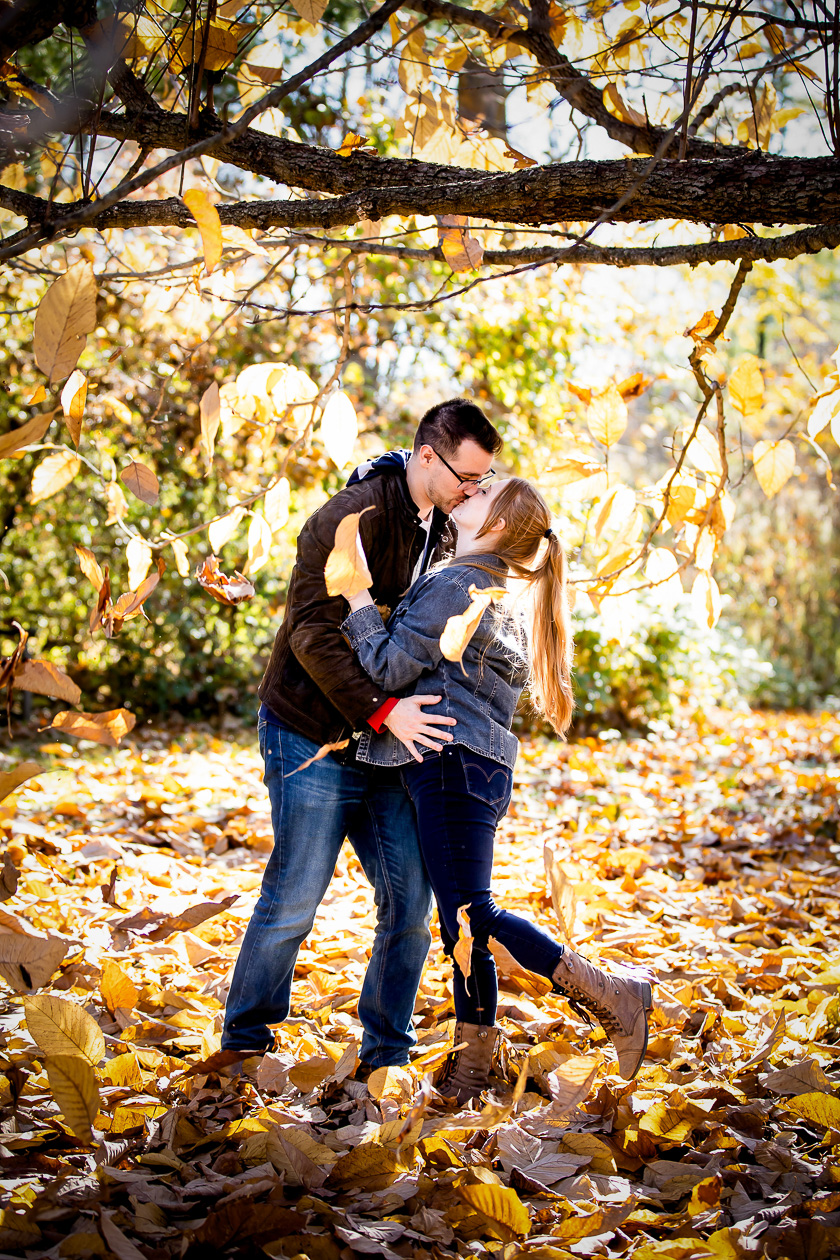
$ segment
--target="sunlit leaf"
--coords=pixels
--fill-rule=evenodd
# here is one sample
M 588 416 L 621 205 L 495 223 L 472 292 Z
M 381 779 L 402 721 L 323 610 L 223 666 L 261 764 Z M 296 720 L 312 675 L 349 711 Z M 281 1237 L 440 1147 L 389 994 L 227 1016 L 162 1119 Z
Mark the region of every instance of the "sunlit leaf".
M 708 572 L 700 570 L 697 575 L 693 584 L 691 594 L 692 602 L 697 620 L 711 629 L 716 623 L 720 615 L 721 606 L 719 589 L 715 580 Z
M 358 435 L 358 422 L 352 402 L 344 391 L 336 391 L 329 398 L 322 414 L 320 429 L 320 434 L 329 455 L 335 465 L 341 469 L 351 462 L 353 451 Z
M 30 779 L 44 772 L 44 768 L 38 763 L 31 761 L 21 762 L 12 769 L 0 772 L 0 802 L 24 783 Z
M 246 514 L 245 507 L 236 507 L 224 516 L 211 523 L 208 529 L 208 536 L 213 551 L 220 551 L 234 535 Z
M 128 585 L 131 590 L 136 590 L 144 580 L 152 563 L 153 557 L 152 549 L 144 539 L 138 535 L 134 535 L 129 541 L 126 548 L 126 559 L 128 563 Z
M 208 473 L 212 466 L 214 447 L 221 419 L 221 408 L 219 388 L 217 383 L 213 382 L 204 393 L 200 401 L 200 413 L 201 443 L 206 462 Z
M 45 695 L 77 705 L 81 697 L 81 690 L 68 675 L 50 662 L 43 660 L 26 660 L 16 670 L 13 685 L 14 689 Z
M 752 454 L 756 476 L 766 496 L 771 499 L 781 489 L 794 473 L 796 465 L 796 453 L 793 445 L 787 438 L 777 442 L 763 441 L 756 443 Z
M 96 1021 L 78 1004 L 53 995 L 44 994 L 25 998 L 23 1003 L 28 1030 L 42 1052 L 47 1055 L 65 1055 L 80 1056 L 94 1066 L 103 1058 L 105 1051 L 104 1037 Z
M 446 215 L 437 217 L 439 239 L 444 257 L 454 272 L 479 269 L 483 258 L 484 248 L 480 241 L 471 235 L 469 229 L 469 221 L 464 215 Z
M 45 1064 L 51 1090 L 66 1123 L 77 1138 L 86 1143 L 92 1140 L 92 1128 L 99 1110 L 100 1096 L 92 1066 L 86 1059 L 72 1054 L 52 1054 L 47 1056 Z
M 325 568 L 325 580 L 327 592 L 330 597 L 341 595 L 349 599 L 372 586 L 372 579 L 362 547 L 359 532 L 359 522 L 364 513 L 373 509 L 369 506 L 360 513 L 350 513 L 342 519 L 336 529 L 334 545 L 327 560 Z
M 198 226 L 201 237 L 207 275 L 209 275 L 221 258 L 222 250 L 222 227 L 218 212 L 207 193 L 200 189 L 189 189 L 182 194 L 182 198 Z M 204 438 L 204 418 L 202 412 L 202 438 Z
M 95 714 L 78 713 L 63 711 L 55 715 L 51 724 L 52 727 L 77 737 L 112 746 L 118 745 L 122 738 L 133 729 L 136 722 L 136 715 L 123 708 L 119 708 Z
M 40 442 L 44 437 L 55 414 L 55 410 L 32 417 L 22 425 L 0 436 L 0 459 L 9 457 L 30 445 Z
M 263 508 L 264 516 L 274 534 L 288 523 L 290 507 L 290 482 L 284 475 L 276 481 L 268 490 L 263 501 Z
M 69 451 L 61 450 L 45 457 L 37 467 L 32 479 L 31 502 L 36 504 L 54 495 L 64 488 L 74 479 L 81 467 L 81 462 L 78 456 Z
M 68 952 L 70 942 L 54 937 L 31 936 L 13 932 L 2 932 L 0 936 L 0 974 L 9 986 L 18 993 L 29 993 L 48 984 Z
M 759 360 L 753 356 L 746 356 L 739 361 L 729 379 L 729 391 L 733 406 L 745 416 L 752 414 L 761 408 L 764 396 L 764 383 Z
M 122 969 L 110 959 L 106 959 L 102 967 L 102 973 L 100 981 L 100 990 L 103 1000 L 108 1008 L 112 1012 L 119 1008 L 130 1010 L 135 1006 L 139 996 L 139 991 Z
M 52 383 L 62 380 L 72 372 L 84 347 L 87 335 L 96 328 L 96 285 L 92 267 L 88 261 L 81 261 L 69 267 L 66 272 L 53 282 L 40 302 L 35 318 L 33 340 L 36 362 Z
M 62 389 L 61 398 L 62 409 L 75 446 L 79 445 L 87 391 L 87 380 L 84 374 L 77 369 L 73 371 Z
M 587 410 L 587 423 L 592 436 L 609 448 L 623 436 L 627 422 L 627 407 L 615 384 L 611 384 L 606 390 L 594 396 Z
M 518 1237 L 525 1237 L 530 1232 L 531 1222 L 528 1210 L 514 1190 L 500 1185 L 468 1185 L 459 1185 L 457 1189 L 459 1197 L 484 1219 L 503 1241 L 510 1241 Z
M 214 556 L 209 556 L 196 569 L 196 578 L 201 586 L 223 604 L 237 605 L 252 598 L 256 592 L 253 584 L 237 571 L 231 579 L 221 572 L 218 559 Z
M 258 571 L 266 564 L 270 557 L 272 541 L 272 530 L 262 514 L 258 512 L 252 512 L 248 534 L 248 556 L 243 572 L 247 574 L 252 574 Z
M 157 502 L 159 495 L 159 482 L 154 472 L 145 465 L 133 459 L 119 474 L 120 479 L 136 498 L 149 505 L 153 505 Z
M 449 617 L 440 638 L 441 651 L 446 660 L 462 663 L 463 655 L 485 612 L 493 602 L 504 598 L 507 592 L 505 587 L 492 587 L 478 588 L 473 584 L 469 586 L 470 603 L 464 612 Z

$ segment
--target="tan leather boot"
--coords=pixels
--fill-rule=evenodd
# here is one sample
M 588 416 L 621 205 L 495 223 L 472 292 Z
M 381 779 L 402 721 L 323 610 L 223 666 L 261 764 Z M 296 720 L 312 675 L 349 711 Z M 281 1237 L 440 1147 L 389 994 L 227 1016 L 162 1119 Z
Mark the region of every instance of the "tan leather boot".
M 635 1077 L 644 1058 L 648 1040 L 647 1012 L 652 1006 L 651 985 L 645 981 L 608 974 L 567 947 L 551 978 L 556 987 L 569 1001 L 573 1007 L 594 1014 L 616 1048 L 620 1073 L 627 1080 Z
M 436 1086 L 439 1092 L 445 1097 L 455 1097 L 459 1103 L 465 1103 L 482 1092 L 490 1084 L 492 1064 L 499 1036 L 499 1029 L 494 1026 L 482 1026 L 459 1021 L 455 1026 L 454 1041 L 455 1046 L 465 1043 L 464 1048 L 451 1054 L 447 1060 Z

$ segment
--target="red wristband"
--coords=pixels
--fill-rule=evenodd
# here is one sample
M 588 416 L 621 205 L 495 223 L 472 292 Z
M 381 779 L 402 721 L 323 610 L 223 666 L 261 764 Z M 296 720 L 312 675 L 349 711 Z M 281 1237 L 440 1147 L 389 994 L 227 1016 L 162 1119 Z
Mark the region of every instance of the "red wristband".
M 376 733 L 381 733 L 382 727 L 386 719 L 390 713 L 398 703 L 398 698 L 392 697 L 387 700 L 367 719 L 368 723 Z

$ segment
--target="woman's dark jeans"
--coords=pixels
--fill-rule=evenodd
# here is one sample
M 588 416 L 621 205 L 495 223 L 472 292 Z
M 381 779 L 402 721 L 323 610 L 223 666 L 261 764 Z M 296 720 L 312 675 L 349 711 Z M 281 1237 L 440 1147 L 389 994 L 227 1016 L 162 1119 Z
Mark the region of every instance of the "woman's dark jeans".
M 473 942 L 470 977 L 466 980 L 453 959 L 455 1012 L 458 1020 L 492 1026 L 496 1017 L 497 987 L 495 964 L 487 943 L 490 936 L 505 946 L 521 966 L 550 978 L 562 955 L 564 947 L 527 920 L 497 907 L 490 891 L 494 838 L 497 825 L 508 809 L 512 786 L 512 771 L 506 766 L 455 744 L 402 769 L 404 780 L 417 812 L 421 850 L 438 905 L 441 934 L 445 950 L 451 957 L 459 934 L 458 907 L 467 906 Z

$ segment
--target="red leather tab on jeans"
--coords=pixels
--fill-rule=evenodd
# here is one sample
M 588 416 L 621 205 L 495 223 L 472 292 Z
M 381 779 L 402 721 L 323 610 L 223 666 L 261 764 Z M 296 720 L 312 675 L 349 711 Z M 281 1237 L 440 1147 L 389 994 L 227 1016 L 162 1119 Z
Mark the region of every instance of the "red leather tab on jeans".
M 367 719 L 368 723 L 376 733 L 381 733 L 382 727 L 387 717 L 393 709 L 398 704 L 398 698 L 392 697 L 387 700 L 371 715 Z

